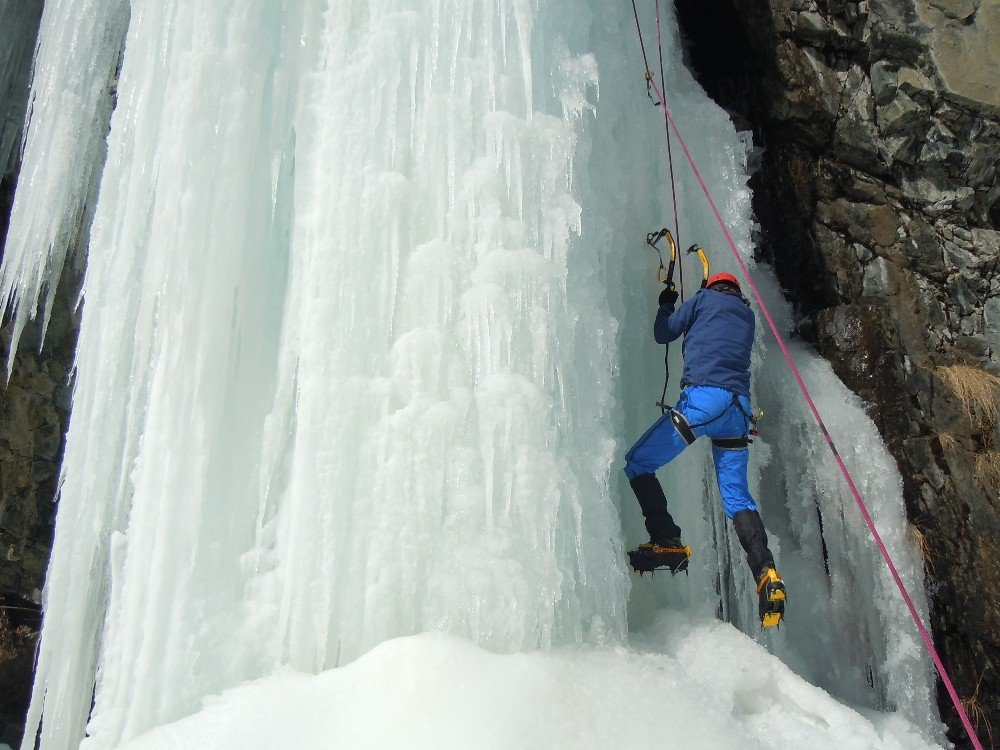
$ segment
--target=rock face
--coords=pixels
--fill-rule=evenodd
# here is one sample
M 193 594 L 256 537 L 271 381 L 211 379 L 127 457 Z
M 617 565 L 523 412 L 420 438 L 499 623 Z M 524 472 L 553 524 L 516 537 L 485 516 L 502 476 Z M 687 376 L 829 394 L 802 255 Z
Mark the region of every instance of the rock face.
M 845 383 L 872 405 L 871 412 L 902 472 L 908 515 L 926 542 L 926 572 L 935 641 L 983 740 L 1000 732 L 1000 506 L 995 466 L 1000 444 L 994 409 L 1000 400 L 992 374 L 1000 374 L 1000 197 L 996 162 L 1000 149 L 1000 4 L 995 0 L 766 0 L 676 1 L 691 63 L 702 84 L 764 148 L 760 169 L 752 177 L 755 210 L 762 229 L 760 255 L 771 264 L 807 322 L 800 331 L 831 361 Z M 938 702 L 956 744 L 968 746 L 956 713 L 942 688 Z M 956 395 L 964 380 L 977 383 L 986 409 Z
M 0 741 L 14 747 L 20 742 L 33 676 L 35 648 L 39 631 L 41 594 L 50 555 L 55 516 L 58 479 L 71 400 L 69 372 L 78 326 L 72 303 L 72 291 L 78 284 L 73 278 L 63 278 L 46 338 L 44 353 L 38 354 L 39 330 L 31 330 L 14 362 L 9 382 L 0 382 Z M 10 328 L 6 324 L 0 331 L 0 366 L 6 366 Z

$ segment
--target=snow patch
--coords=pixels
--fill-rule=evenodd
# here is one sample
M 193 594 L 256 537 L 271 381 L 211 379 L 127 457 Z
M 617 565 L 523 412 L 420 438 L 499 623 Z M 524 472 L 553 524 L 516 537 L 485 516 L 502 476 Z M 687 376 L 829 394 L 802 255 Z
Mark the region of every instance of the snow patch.
M 315 748 L 498 748 L 602 748 L 668 744 L 710 750 L 808 747 L 812 750 L 929 750 L 933 748 L 906 722 L 878 715 L 871 719 L 835 701 L 826 692 L 805 682 L 753 640 L 728 625 L 669 612 L 645 635 L 645 650 L 575 648 L 497 655 L 456 636 L 425 634 L 386 641 L 351 664 L 313 676 L 291 671 L 255 681 L 206 700 L 204 708 L 194 715 L 153 730 L 122 746 L 122 750 L 172 750 L 179 748 L 263 750 L 278 747 Z

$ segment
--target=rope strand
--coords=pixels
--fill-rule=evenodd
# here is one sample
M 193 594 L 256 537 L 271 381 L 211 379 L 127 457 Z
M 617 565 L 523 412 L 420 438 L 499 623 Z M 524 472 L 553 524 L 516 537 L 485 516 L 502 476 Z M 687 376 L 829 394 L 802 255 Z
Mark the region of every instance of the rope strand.
M 645 70 L 645 77 L 648 97 L 655 102 L 651 92 L 652 74 L 649 68 L 648 60 L 643 40 L 639 18 L 635 0 L 631 0 L 637 32 L 642 54 Z
M 678 249 L 682 245 L 679 233 L 679 224 L 676 185 L 674 171 L 670 130 L 669 124 L 665 121 L 666 140 L 674 222 L 674 236 Z M 655 5 L 660 74 L 661 89 L 665 94 L 665 80 L 663 62 L 663 52 L 659 0 L 656 0 Z M 683 302 L 685 298 L 685 288 L 683 275 L 683 262 L 679 269 L 680 301 Z

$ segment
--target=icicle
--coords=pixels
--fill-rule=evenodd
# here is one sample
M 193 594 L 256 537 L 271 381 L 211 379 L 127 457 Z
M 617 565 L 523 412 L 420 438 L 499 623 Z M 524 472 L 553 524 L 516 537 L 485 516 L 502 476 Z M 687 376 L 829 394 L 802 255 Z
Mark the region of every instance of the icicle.
M 35 61 L 21 169 L 0 271 L 0 310 L 11 312 L 14 323 L 7 368 L 9 373 L 20 337 L 27 321 L 42 313 L 42 341 L 64 262 L 85 245 L 106 151 L 105 141 L 117 83 L 115 79 L 129 16 L 128 0 L 51 0 L 45 3 Z

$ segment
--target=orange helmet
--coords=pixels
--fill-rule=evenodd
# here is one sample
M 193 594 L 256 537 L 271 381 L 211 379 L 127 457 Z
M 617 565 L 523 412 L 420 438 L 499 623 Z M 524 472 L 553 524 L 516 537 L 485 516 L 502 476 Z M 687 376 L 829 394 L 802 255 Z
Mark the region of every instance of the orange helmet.
M 731 274 L 723 272 L 724 273 L 718 273 L 712 276 L 708 281 L 705 288 L 711 288 L 714 284 L 722 282 L 727 282 L 734 285 L 737 289 L 741 291 L 739 283 L 735 276 Z

